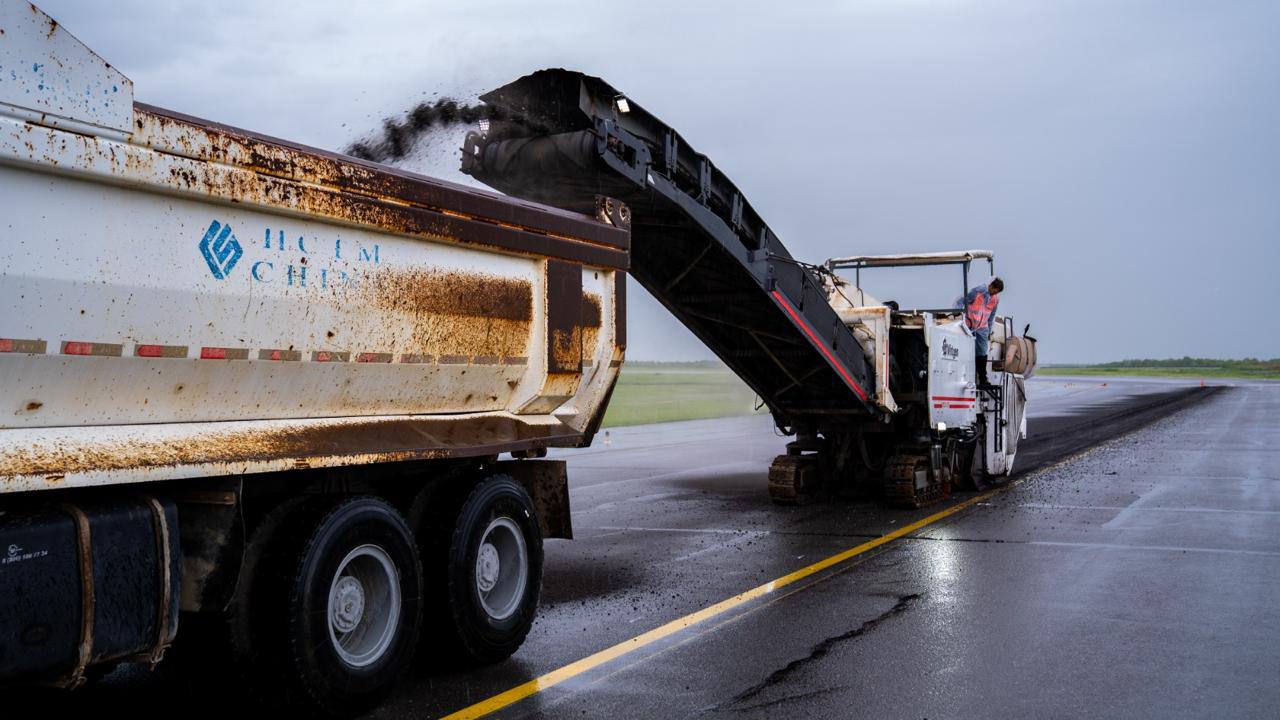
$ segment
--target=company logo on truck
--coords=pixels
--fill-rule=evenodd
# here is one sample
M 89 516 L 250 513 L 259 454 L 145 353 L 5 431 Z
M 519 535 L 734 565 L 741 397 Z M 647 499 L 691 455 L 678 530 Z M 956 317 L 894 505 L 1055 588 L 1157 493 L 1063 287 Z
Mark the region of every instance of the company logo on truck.
M 263 227 L 263 243 L 253 242 L 246 246 L 239 241 L 229 225 L 213 219 L 199 244 L 200 252 L 213 276 L 219 280 L 227 279 L 241 259 L 246 263 L 247 280 L 255 283 L 268 284 L 278 283 L 290 287 L 325 289 L 356 285 L 366 273 L 379 269 L 382 265 L 383 249 L 379 244 L 338 236 L 310 236 L 278 227 Z M 257 233 L 251 226 L 250 234 Z
M 214 219 L 199 244 L 200 251 L 214 277 L 221 280 L 227 277 L 243 255 L 243 248 L 229 227 Z
M 23 548 L 15 544 L 10 544 L 7 549 L 8 551 L 7 556 L 0 560 L 0 565 L 6 565 L 17 562 L 45 557 L 49 554 L 47 549 L 31 551 L 27 551 Z

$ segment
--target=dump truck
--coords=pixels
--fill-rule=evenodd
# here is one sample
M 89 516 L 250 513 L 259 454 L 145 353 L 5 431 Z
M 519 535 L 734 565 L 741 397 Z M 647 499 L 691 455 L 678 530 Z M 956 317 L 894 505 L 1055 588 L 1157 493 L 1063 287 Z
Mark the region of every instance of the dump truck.
M 18 0 L 0 0 L 0 191 L 5 229 L 0 244 L 0 654 L 0 682 L 76 686 L 122 662 L 159 663 L 174 640 L 195 642 L 188 657 L 209 656 L 282 694 L 293 706 L 341 716 L 367 707 L 388 691 L 419 644 L 458 663 L 493 662 L 512 654 L 530 629 L 539 598 L 543 539 L 572 536 L 564 462 L 543 459 L 547 448 L 588 445 L 601 420 L 625 350 L 625 273 L 629 259 L 628 213 L 607 199 L 589 213 L 569 212 L 345 157 L 136 102 L 132 82 L 39 9 Z
M 972 333 L 959 306 L 904 308 L 901 303 L 882 302 L 865 292 L 857 278 L 863 268 L 952 265 L 962 268 L 962 297 L 975 262 L 995 263 L 989 250 L 839 258 L 818 265 L 795 259 L 728 177 L 673 129 L 600 78 L 562 69 L 541 70 L 480 96 L 501 119 L 465 136 L 461 170 L 503 193 L 584 213 L 603 195 L 629 206 L 633 246 L 630 273 L 756 393 L 782 433 L 795 437 L 769 469 L 769 492 L 778 503 L 793 504 L 843 491 L 883 497 L 897 506 L 920 507 L 948 497 L 953 486 L 976 487 L 1009 474 L 1025 427 L 1025 379 L 1033 373 L 1035 338 L 1015 335 L 1012 317 L 996 318 L 991 348 L 993 388 L 978 387 Z M 839 271 L 855 272 L 852 285 Z

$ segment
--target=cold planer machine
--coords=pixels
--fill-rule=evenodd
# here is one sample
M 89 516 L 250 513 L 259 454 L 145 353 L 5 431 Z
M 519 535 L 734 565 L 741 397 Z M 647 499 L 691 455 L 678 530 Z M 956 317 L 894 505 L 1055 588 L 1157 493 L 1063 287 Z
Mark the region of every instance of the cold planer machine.
M 796 261 L 737 188 L 708 158 L 694 151 L 678 133 L 600 79 L 564 69 L 541 70 L 481 96 L 481 100 L 503 111 L 480 132 L 468 133 L 463 146 L 462 171 L 506 194 L 579 212 L 612 214 L 632 225 L 631 272 L 641 284 L 702 341 L 763 400 L 781 431 L 795 438 L 769 468 L 769 490 L 776 502 L 797 503 L 839 488 L 876 488 L 897 505 L 920 506 L 946 497 L 954 483 L 977 483 L 1010 470 L 1017 441 L 1000 445 L 1008 461 L 986 462 L 984 427 L 999 427 L 1006 438 L 1014 394 L 1020 419 L 1022 394 L 1004 392 L 1003 382 L 981 398 L 974 384 L 973 343 L 957 336 L 947 342 L 961 349 L 959 355 L 936 353 L 951 379 L 944 408 L 932 407 L 935 355 L 929 351 L 943 325 L 951 332 L 963 326 L 958 310 L 902 312 L 847 303 L 838 295 L 847 285 L 832 268 Z M 957 409 L 950 405 L 969 405 L 965 421 L 940 421 L 932 411 Z M 622 204 L 599 207 L 600 198 L 613 198 Z M 877 336 L 873 315 L 886 323 Z

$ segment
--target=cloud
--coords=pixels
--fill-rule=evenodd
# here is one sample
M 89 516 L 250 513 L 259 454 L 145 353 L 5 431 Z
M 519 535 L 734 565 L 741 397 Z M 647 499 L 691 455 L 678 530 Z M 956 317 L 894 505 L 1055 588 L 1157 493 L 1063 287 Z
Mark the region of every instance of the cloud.
M 490 2 L 106 3 L 50 0 L 40 5 L 134 80 L 141 100 L 325 148 L 340 149 L 432 94 L 468 98 L 542 66 L 566 66 L 601 75 L 676 128 L 732 177 L 795 255 L 815 261 L 839 254 L 990 247 L 1010 285 L 1002 308 L 1036 325 L 1047 361 L 1092 361 L 1137 356 L 1280 356 L 1270 309 L 1280 297 L 1272 275 L 1280 259 L 1280 206 L 1273 198 L 1280 181 L 1280 44 L 1273 42 L 1280 9 L 1269 3 L 1113 2 L 833 2 L 802 5 L 652 2 L 611 4 Z M 654 304 L 636 301 L 631 330 L 632 358 L 703 357 L 706 352 Z M 438 143 L 427 168 L 456 180 L 448 143 Z

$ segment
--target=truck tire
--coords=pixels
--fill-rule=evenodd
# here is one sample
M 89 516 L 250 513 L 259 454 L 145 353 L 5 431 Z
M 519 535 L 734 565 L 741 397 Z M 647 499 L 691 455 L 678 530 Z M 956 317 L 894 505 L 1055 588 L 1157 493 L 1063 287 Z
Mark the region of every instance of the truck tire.
M 525 488 L 509 476 L 498 475 L 479 483 L 462 503 L 450 539 L 445 566 L 446 581 L 452 624 L 445 630 L 457 657 L 467 664 L 491 664 L 507 658 L 519 648 L 531 627 L 539 601 L 543 559 L 542 536 L 533 504 Z
M 422 571 L 414 538 L 406 522 L 392 506 L 378 498 L 362 496 L 302 508 L 286 521 L 261 571 L 265 574 L 251 611 L 261 635 L 255 642 L 276 682 L 283 678 L 289 706 L 301 705 L 318 714 L 347 717 L 376 705 L 390 690 L 412 661 L 421 620 Z

